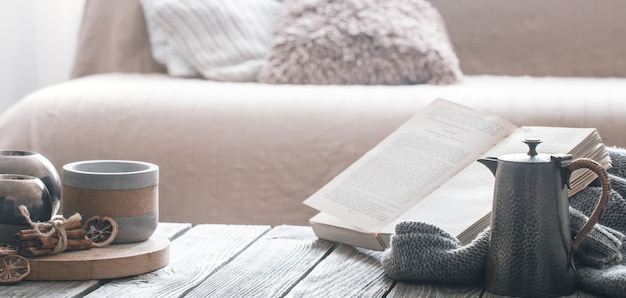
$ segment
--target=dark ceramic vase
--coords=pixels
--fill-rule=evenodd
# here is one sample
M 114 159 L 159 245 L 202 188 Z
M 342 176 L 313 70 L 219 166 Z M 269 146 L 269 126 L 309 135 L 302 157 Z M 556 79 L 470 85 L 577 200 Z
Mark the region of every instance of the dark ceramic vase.
M 42 155 L 35 152 L 23 150 L 0 150 L 0 174 L 14 174 L 30 176 L 40 179 L 49 194 L 49 202 L 50 210 L 46 212 L 47 216 L 42 216 L 38 219 L 45 222 L 58 213 L 60 205 L 62 187 L 59 173 L 50 161 Z M 3 201 L 0 201 L 1 206 Z

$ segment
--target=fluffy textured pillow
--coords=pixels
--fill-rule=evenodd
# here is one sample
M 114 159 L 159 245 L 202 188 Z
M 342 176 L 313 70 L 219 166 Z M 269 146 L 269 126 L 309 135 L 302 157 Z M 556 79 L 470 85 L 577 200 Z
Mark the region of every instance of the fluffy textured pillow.
M 284 11 L 277 21 L 270 54 L 264 67 L 259 75 L 259 82 L 283 84 L 416 84 L 420 83 L 441 84 L 455 83 L 462 78 L 459 62 L 451 44 L 443 21 L 437 10 L 424 0 L 287 0 L 283 2 Z
M 145 14 L 151 46 L 151 53 L 155 60 L 166 68 L 169 75 L 181 77 L 196 77 L 200 76 L 189 62 L 176 51 L 160 28 L 155 24 L 153 19 L 155 10 L 154 11 L 155 0 L 141 0 L 141 4 Z
M 153 18 L 154 24 L 164 32 L 168 40 L 181 55 L 199 72 L 207 79 L 223 81 L 255 81 L 269 51 L 273 31 L 276 18 L 280 11 L 281 3 L 276 0 L 209 0 L 205 1 L 191 0 L 158 0 L 155 4 Z

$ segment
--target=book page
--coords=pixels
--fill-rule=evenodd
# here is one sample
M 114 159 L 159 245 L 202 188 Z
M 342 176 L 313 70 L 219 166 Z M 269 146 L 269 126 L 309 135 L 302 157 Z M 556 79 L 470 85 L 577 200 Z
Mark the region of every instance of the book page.
M 497 116 L 488 115 L 442 99 L 437 99 L 421 113 L 415 115 L 356 162 L 305 201 L 305 204 L 366 230 L 374 232 L 379 231 L 446 181 L 508 135 L 515 128 L 513 124 Z
M 384 233 L 393 233 L 398 222 L 403 221 L 417 221 L 435 224 L 447 232 L 456 237 L 476 222 L 491 212 L 493 193 L 495 182 L 494 177 L 490 170 L 483 165 L 475 162 L 464 169 L 456 176 L 431 193 L 428 197 L 421 201 L 379 232 Z

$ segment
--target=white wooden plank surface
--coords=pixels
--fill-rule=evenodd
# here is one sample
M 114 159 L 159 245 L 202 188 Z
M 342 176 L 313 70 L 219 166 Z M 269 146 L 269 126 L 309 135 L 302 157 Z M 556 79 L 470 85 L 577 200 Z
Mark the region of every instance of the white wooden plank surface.
M 380 263 L 381 252 L 357 249 L 344 245 L 339 245 L 332 253 L 323 260 L 298 284 L 297 284 L 287 296 L 290 297 L 383 297 L 386 292 L 393 286 L 394 281 L 386 277 Z
M 218 270 L 185 297 L 281 297 L 332 249 L 333 243 L 317 239 L 309 227 L 282 226 L 277 226 L 258 240 L 234 259 L 223 267 Z
M 481 288 L 474 287 L 454 286 L 450 285 L 414 282 L 398 282 L 393 288 L 387 297 L 393 298 L 406 297 L 469 297 L 480 297 L 483 292 Z
M 381 252 L 358 249 L 343 245 L 336 245 L 316 238 L 309 227 L 280 226 L 270 230 L 270 226 L 202 225 L 191 228 L 191 224 L 162 223 L 156 231 L 172 239 L 170 265 L 162 269 L 134 277 L 108 281 L 71 281 L 65 282 L 23 281 L 13 286 L 0 286 L 0 297 L 132 297 L 358 297 L 503 297 L 488 293 L 477 287 L 467 287 L 415 282 L 396 282 L 386 277 L 380 263 Z M 569 297 L 601 297 L 581 291 Z
M 192 228 L 192 225 L 189 223 L 165 223 L 161 222 L 157 227 L 154 233 L 159 233 L 166 236 L 170 241 L 172 241 Z
M 80 297 L 96 288 L 100 285 L 100 281 L 62 281 L 58 282 L 54 281 L 22 281 L 15 285 L 0 286 L 0 297 L 76 297 Z
M 258 238 L 270 230 L 270 226 L 218 225 L 197 225 L 172 242 L 170 248 L 170 264 L 164 268 L 145 274 L 130 278 L 115 280 L 103 285 L 85 297 L 179 297 L 206 279 L 210 274 L 233 258 Z

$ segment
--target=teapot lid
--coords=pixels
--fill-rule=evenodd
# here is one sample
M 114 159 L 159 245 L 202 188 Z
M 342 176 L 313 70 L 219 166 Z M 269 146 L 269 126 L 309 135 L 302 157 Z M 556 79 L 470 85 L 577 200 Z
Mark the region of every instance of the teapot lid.
M 529 152 L 525 153 L 508 154 L 498 157 L 498 160 L 514 162 L 525 163 L 551 163 L 551 156 L 546 154 L 539 154 L 536 149 L 536 148 L 542 141 L 536 138 L 526 138 L 523 142 L 529 146 Z

